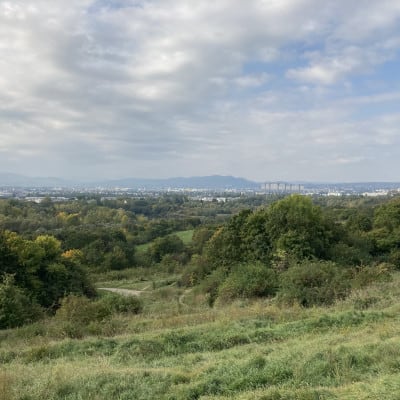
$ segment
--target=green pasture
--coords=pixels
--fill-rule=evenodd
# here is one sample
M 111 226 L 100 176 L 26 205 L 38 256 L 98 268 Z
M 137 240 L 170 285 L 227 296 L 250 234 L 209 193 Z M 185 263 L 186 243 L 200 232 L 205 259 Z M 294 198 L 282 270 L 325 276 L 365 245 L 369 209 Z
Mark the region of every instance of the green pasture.
M 177 235 L 182 241 L 185 245 L 186 245 L 191 243 L 194 230 L 192 229 L 188 230 L 175 232 L 173 234 Z M 146 252 L 152 243 L 153 242 L 149 242 L 147 243 L 141 244 L 136 246 L 136 251 L 138 254 L 142 254 Z

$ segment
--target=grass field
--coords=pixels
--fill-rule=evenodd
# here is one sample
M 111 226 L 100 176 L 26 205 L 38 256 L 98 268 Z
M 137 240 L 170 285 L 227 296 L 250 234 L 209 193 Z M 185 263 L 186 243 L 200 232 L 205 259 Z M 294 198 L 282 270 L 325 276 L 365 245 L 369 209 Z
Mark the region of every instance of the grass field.
M 194 230 L 184 230 L 186 231 L 182 231 L 174 232 L 175 236 L 176 235 L 182 240 L 184 244 L 189 244 L 192 240 L 192 238 Z M 151 242 L 139 245 L 136 246 L 136 250 L 138 254 L 142 254 L 146 252 L 152 242 Z
M 205 297 L 193 290 L 184 290 L 174 285 L 175 276 L 155 275 L 138 270 L 127 274 L 132 288 L 143 288 L 144 282 L 155 282 L 143 293 L 144 309 L 142 314 L 131 316 L 118 315 L 93 327 L 93 334 L 77 339 L 70 338 L 55 319 L 17 329 L 0 332 L 0 399 L 13 400 L 44 400 L 167 399 L 172 400 L 195 399 L 302 400 L 333 399 L 358 400 L 375 399 L 400 400 L 400 274 L 396 273 L 392 282 L 381 283 L 353 293 L 349 298 L 328 308 L 281 307 L 272 300 L 242 300 L 229 305 L 217 305 L 211 309 L 206 306 Z
M 190 244 L 192 240 L 194 230 L 185 230 L 187 231 L 182 231 L 176 232 L 176 235 L 182 240 L 184 244 Z

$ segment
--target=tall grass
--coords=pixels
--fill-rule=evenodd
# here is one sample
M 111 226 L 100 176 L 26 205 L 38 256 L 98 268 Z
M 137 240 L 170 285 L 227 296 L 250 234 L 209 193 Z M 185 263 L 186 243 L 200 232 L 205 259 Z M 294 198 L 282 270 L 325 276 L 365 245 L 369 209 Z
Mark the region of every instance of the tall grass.
M 178 308 L 177 299 L 183 292 L 174 286 L 164 286 L 148 292 L 143 298 L 145 309 L 142 315 L 118 315 L 106 321 L 101 329 L 86 332 L 81 339 L 66 338 L 61 333 L 58 319 L 11 330 L 0 332 L 0 398 L 16 400 L 143 399 L 177 400 L 196 399 L 257 399 L 262 400 L 291 399 L 295 400 L 328 399 L 363 400 L 372 399 L 399 400 L 400 386 L 400 274 L 395 274 L 393 282 L 382 282 L 372 286 L 354 291 L 349 297 L 328 307 L 303 308 L 298 305 L 283 306 L 271 300 L 243 300 L 209 309 L 203 297 L 193 291 L 185 293 L 185 307 Z M 113 332 L 110 324 L 117 326 Z
M 7 371 L 2 368 L 0 370 L 0 400 L 12 400 L 14 397 L 12 389 L 13 381 L 13 379 L 10 374 L 6 372 Z

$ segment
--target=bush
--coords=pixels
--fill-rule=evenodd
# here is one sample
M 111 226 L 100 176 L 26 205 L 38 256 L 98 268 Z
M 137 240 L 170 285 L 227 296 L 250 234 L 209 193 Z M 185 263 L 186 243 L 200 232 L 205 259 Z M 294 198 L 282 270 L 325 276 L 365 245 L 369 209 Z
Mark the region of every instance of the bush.
M 72 338 L 81 338 L 88 334 L 104 334 L 111 319 L 112 310 L 102 301 L 92 301 L 85 297 L 70 295 L 62 299 L 61 303 L 61 307 L 57 310 L 55 318 L 59 321 L 59 328 L 62 334 L 63 335 Z
M 397 270 L 400 270 L 400 249 L 396 248 L 392 249 L 389 255 L 388 260 Z
M 151 244 L 148 250 L 149 256 L 154 263 L 160 263 L 164 255 L 171 254 L 179 254 L 185 252 L 185 246 L 183 242 L 177 235 L 173 234 L 174 235 L 170 235 L 158 238 Z
M 282 301 L 290 303 L 297 302 L 303 306 L 308 307 L 315 305 L 327 305 L 331 304 L 337 299 L 343 298 L 350 292 L 350 275 L 349 271 L 332 262 L 320 261 L 306 261 L 291 267 L 285 272 L 281 274 L 279 296 Z
M 180 280 L 179 281 L 179 285 L 189 287 L 199 284 L 205 277 L 211 273 L 212 269 L 211 265 L 207 261 L 204 257 L 197 255 L 193 255 L 191 262 L 185 269 Z
M 120 313 L 139 314 L 143 308 L 143 304 L 141 300 L 136 296 L 125 296 L 108 294 L 102 298 L 98 303 L 102 304 L 112 313 L 117 312 L 115 313 Z
M 336 263 L 345 266 L 353 266 L 368 263 L 371 261 L 371 257 L 367 248 L 367 244 L 364 244 L 364 249 L 360 240 L 360 243 L 355 245 L 356 246 L 351 246 L 345 243 L 338 243 L 332 246 L 329 252 L 330 259 Z
M 202 290 L 206 293 L 208 306 L 212 307 L 213 306 L 218 295 L 220 285 L 224 282 L 228 275 L 228 272 L 226 268 L 220 268 L 215 270 L 209 275 L 205 278 L 201 285 Z
M 202 254 L 204 248 L 209 239 L 211 238 L 213 234 L 215 229 L 209 226 L 201 226 L 196 228 L 193 234 L 192 239 L 191 248 L 193 253 L 196 254 Z
M 17 287 L 14 283 L 14 279 L 13 275 L 5 274 L 3 278 L 3 282 L 0 286 L 0 329 L 4 329 L 17 327 L 29 322 L 39 319 L 42 314 L 41 308 L 26 295 L 23 289 Z
M 74 295 L 70 295 L 62 299 L 60 308 L 56 311 L 56 318 L 73 324 L 82 325 L 88 325 L 90 322 L 103 320 L 107 318 L 111 315 L 111 310 L 104 304 L 100 301 L 94 302 L 89 300 L 88 298 Z
M 376 265 L 359 267 L 356 271 L 353 278 L 352 283 L 353 288 L 361 288 L 372 284 L 376 282 L 386 282 L 392 279 L 391 271 L 394 267 L 390 264 L 385 263 L 381 263 Z
M 164 270 L 165 270 L 169 273 L 175 273 L 173 272 L 179 271 L 180 267 L 185 263 L 186 263 L 186 258 L 187 258 L 185 254 L 167 254 L 162 257 L 160 264 Z
M 269 296 L 273 295 L 277 292 L 278 282 L 277 275 L 275 271 L 263 264 L 259 263 L 250 264 L 238 265 L 229 275 L 219 288 L 217 297 L 223 301 L 227 301 L 236 298 L 243 298 Z

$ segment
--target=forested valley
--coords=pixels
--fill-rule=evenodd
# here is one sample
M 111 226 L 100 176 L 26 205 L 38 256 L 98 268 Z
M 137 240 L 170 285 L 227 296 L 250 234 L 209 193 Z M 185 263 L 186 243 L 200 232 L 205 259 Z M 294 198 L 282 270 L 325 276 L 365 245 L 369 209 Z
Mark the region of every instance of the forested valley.
M 81 196 L 74 200 L 57 202 L 46 199 L 40 203 L 11 199 L 0 200 L 0 395 L 6 399 L 126 399 L 135 398 L 196 399 L 200 398 L 287 399 L 373 398 L 374 390 L 380 393 L 384 387 L 400 387 L 400 382 L 392 377 L 399 372 L 399 338 L 397 334 L 400 269 L 400 197 L 378 197 L 246 196 L 221 202 L 191 200 L 186 195 L 165 195 L 156 197 L 103 199 L 98 196 Z M 82 373 L 85 362 L 93 364 L 93 372 Z M 33 369 L 39 366 L 47 383 Z M 342 344 L 340 335 L 348 335 Z M 384 398 L 392 399 L 390 390 Z M 303 366 L 302 357 L 308 360 Z

